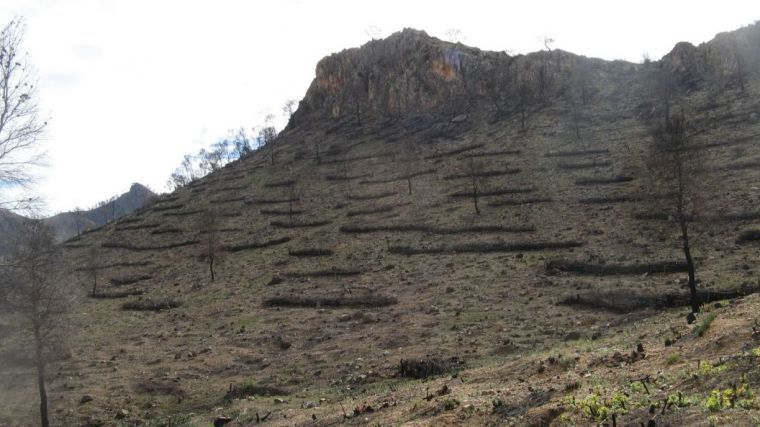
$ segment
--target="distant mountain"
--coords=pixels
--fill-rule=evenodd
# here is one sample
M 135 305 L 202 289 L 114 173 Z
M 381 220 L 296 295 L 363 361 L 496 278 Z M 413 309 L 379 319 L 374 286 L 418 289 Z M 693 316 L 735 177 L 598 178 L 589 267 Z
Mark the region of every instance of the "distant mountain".
M 144 206 L 151 200 L 156 197 L 155 193 L 145 186 L 135 182 L 127 192 L 98 204 L 95 208 L 87 210 L 63 212 L 42 220 L 54 229 L 58 240 L 63 241 L 85 231 L 100 227 L 108 222 L 125 216 Z M 0 257 L 9 253 L 15 241 L 20 235 L 23 222 L 30 219 L 7 210 L 0 210 Z
M 143 184 L 133 183 L 127 192 L 116 197 L 99 203 L 95 208 L 88 210 L 65 212 L 57 214 L 43 220 L 55 230 L 58 239 L 65 240 L 87 230 L 99 227 L 112 220 L 117 219 L 129 214 L 146 204 L 157 195 Z

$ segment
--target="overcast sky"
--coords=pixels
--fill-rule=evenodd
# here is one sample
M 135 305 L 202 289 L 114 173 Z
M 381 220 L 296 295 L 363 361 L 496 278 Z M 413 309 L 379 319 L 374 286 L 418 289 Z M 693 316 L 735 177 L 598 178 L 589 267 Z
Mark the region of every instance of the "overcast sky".
M 89 205 L 126 190 L 133 181 L 163 192 L 168 177 L 185 153 L 194 152 L 226 134 L 230 128 L 258 126 L 269 111 L 281 118 L 281 107 L 287 99 L 301 99 L 312 79 L 317 61 L 326 55 L 368 41 L 367 28 L 378 28 L 382 37 L 408 26 L 424 30 L 430 35 L 445 38 L 448 29 L 460 29 L 464 43 L 484 49 L 525 53 L 541 49 L 544 37 L 556 39 L 555 47 L 589 56 L 639 62 L 645 52 L 654 60 L 668 52 L 677 41 L 689 41 L 696 44 L 709 40 L 718 32 L 732 30 L 760 19 L 759 1 L 541 1 L 358 1 L 274 0 L 270 1 L 114 0 L 1 0 L 0 21 L 3 26 L 15 16 L 24 16 L 27 25 L 24 44 L 40 77 L 39 105 L 52 118 L 44 139 L 48 165 L 34 188 L 46 199 L 49 213 Z

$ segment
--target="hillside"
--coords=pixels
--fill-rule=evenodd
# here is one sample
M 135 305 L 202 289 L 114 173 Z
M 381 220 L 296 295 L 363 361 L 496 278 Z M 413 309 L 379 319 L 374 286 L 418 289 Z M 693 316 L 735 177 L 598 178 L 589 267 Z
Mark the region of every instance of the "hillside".
M 46 223 L 53 227 L 58 238 L 62 241 L 75 236 L 82 232 L 100 227 L 108 222 L 125 216 L 144 206 L 156 197 L 155 193 L 145 186 L 138 183 L 133 183 L 128 191 L 101 203 L 91 209 L 78 212 L 65 212 L 57 214 L 45 219 Z
M 61 242 L 91 230 L 97 229 L 110 221 L 124 217 L 147 204 L 157 195 L 146 187 L 138 183 L 133 183 L 127 192 L 100 203 L 94 208 L 87 210 L 64 212 L 42 219 L 42 221 L 51 227 L 55 232 L 57 240 Z M 18 237 L 23 223 L 27 218 L 10 211 L 0 210 L 0 256 L 9 255 L 14 240 Z
M 759 254 L 756 241 L 737 238 L 758 225 L 760 134 L 760 25 L 725 33 L 698 47 L 681 42 L 661 60 L 643 64 L 592 59 L 557 50 L 516 56 L 447 43 L 410 29 L 327 57 L 318 63 L 315 78 L 286 129 L 270 145 L 63 247 L 74 269 L 97 247 L 104 283 L 97 298 L 83 296 L 91 285 L 82 273 L 82 302 L 54 366 L 51 392 L 52 412 L 60 425 L 210 425 L 218 414 L 236 418 L 230 425 L 591 425 L 616 419 L 618 425 L 755 424 L 760 408 L 750 390 L 758 390 L 757 295 L 758 280 L 753 261 Z M 663 194 L 653 186 L 640 156 L 651 136 L 651 121 L 664 109 L 654 88 L 662 75 L 672 78 L 672 108 L 684 109 L 716 186 L 705 185 L 705 218 L 694 223 L 699 232 L 694 244 L 700 290 L 708 302 L 697 324 L 715 316 L 699 335 L 685 321 L 683 257 L 677 231 L 646 202 Z M 23 425 L 34 416 L 33 373 L 12 346 L 20 340 L 7 332 L 0 347 L 0 424 Z M 224 255 L 212 283 L 202 257 L 207 234 L 198 224 L 207 209 L 215 210 Z M 705 408 L 713 390 L 719 390 L 717 408 Z

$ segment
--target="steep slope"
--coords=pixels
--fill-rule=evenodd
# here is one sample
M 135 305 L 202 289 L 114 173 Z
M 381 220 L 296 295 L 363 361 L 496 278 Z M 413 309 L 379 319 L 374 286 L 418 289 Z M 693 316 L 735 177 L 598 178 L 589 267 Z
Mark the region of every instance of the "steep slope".
M 706 72 L 714 50 L 729 59 L 717 40 L 698 47 L 680 45 L 660 62 L 637 64 L 590 59 L 559 51 L 513 57 L 444 42 L 407 29 L 391 37 L 331 56 L 318 63 L 315 79 L 286 130 L 271 145 L 64 247 L 74 265 L 80 265 L 93 247 L 101 249 L 103 276 L 109 281 L 99 298 L 86 298 L 75 320 L 69 358 L 58 362 L 53 388 L 63 424 L 102 425 L 194 412 L 191 422 L 206 426 L 216 414 L 236 412 L 242 425 L 254 425 L 259 418 L 274 425 L 323 425 L 398 421 L 432 425 L 525 423 L 529 411 L 546 410 L 544 422 L 560 422 L 560 414 L 577 423 L 595 423 L 580 406 L 559 403 L 592 392 L 595 380 L 611 394 L 636 374 L 656 376 L 666 359 L 665 337 L 702 353 L 683 350 L 684 360 L 715 359 L 751 350 L 745 341 L 724 339 L 721 352 L 688 334 L 677 294 L 684 293 L 679 264 L 661 264 L 682 259 L 676 234 L 643 203 L 653 193 L 639 157 L 649 136 L 648 120 L 662 109 L 651 89 L 651 77 L 666 68 L 676 76 L 677 104 L 686 109 L 721 187 L 709 199 L 718 206 L 710 228 L 696 245 L 701 290 L 716 293 L 756 280 L 750 260 L 758 255 L 757 245 L 736 243 L 736 237 L 757 222 L 760 90 L 755 44 L 745 48 L 742 82 L 730 62 Z M 4 398 L 0 411 L 9 424 L 28 409 L 32 383 L 23 367 L 9 365 L 0 372 Z M 225 258 L 217 267 L 217 281 L 208 280 L 200 217 L 206 209 L 216 210 Z M 717 310 L 725 332 L 746 338 L 753 298 Z M 418 372 L 399 361 L 425 359 L 428 367 L 465 369 L 455 381 L 446 375 L 429 384 L 403 377 Z M 596 274 L 578 274 L 549 268 L 557 258 L 590 263 Z M 678 387 L 695 396 L 719 385 L 717 376 L 704 384 L 688 383 L 688 376 Z M 647 410 L 618 410 L 621 425 L 648 421 Z M 692 403 L 678 416 L 700 416 L 703 407 Z M 758 415 L 756 407 L 732 415 L 743 421 Z M 750 39 L 760 32 L 757 26 L 734 33 Z M 357 408 L 358 417 L 344 419 L 341 407 Z M 628 356 L 640 341 L 652 359 L 643 354 Z M 657 384 L 675 384 L 676 375 L 664 374 Z M 444 382 L 455 392 L 434 394 Z M 634 362 L 620 382 L 613 378 Z M 381 410 L 369 414 L 363 402 Z M 83 394 L 94 399 L 80 405 Z M 134 307 L 167 309 L 133 311 Z M 472 198 L 474 180 L 479 198 Z

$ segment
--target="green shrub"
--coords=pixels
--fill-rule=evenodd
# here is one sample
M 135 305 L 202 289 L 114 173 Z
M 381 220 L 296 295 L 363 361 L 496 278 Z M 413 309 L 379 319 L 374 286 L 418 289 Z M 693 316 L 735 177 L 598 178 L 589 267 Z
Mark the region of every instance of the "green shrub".
M 442 406 L 445 411 L 447 411 L 455 409 L 460 403 L 458 400 L 454 399 L 447 399 L 443 401 Z
M 671 354 L 667 357 L 665 362 L 666 366 L 670 366 L 679 363 L 681 360 L 679 355 L 675 353 Z
M 699 324 L 694 327 L 694 331 L 697 336 L 702 337 L 706 332 L 709 328 L 716 317 L 716 313 L 709 313 Z

